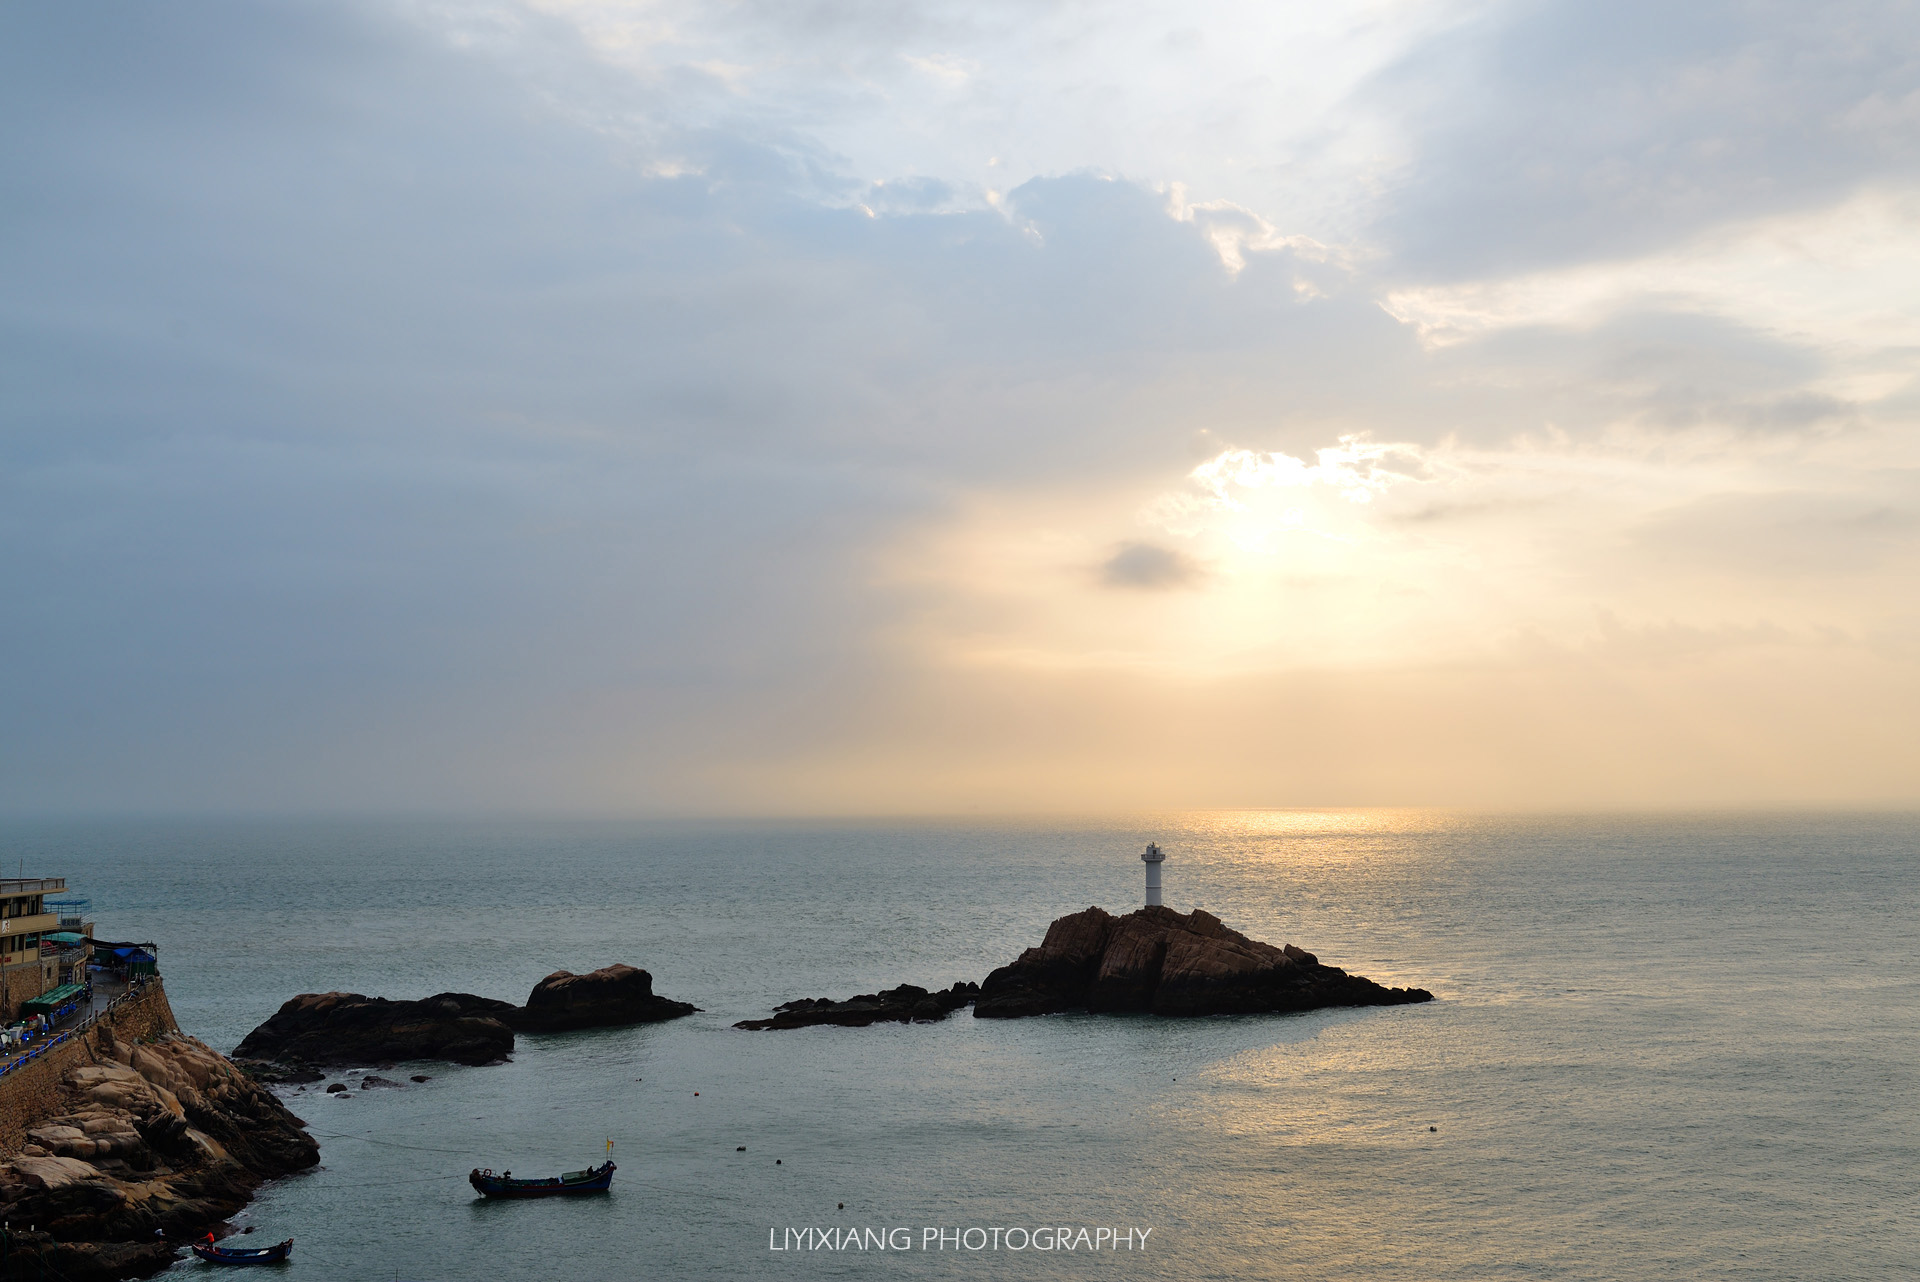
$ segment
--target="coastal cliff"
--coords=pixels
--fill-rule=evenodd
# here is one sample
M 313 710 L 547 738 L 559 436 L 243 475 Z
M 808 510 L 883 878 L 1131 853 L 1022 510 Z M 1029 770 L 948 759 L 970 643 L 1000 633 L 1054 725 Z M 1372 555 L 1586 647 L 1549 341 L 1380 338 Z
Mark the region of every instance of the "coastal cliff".
M 1392 1005 L 1432 1001 L 1432 993 L 1419 988 L 1388 988 L 1319 961 L 1315 955 L 1293 945 L 1273 946 L 1232 930 L 1204 909 L 1185 914 L 1153 905 L 1117 918 L 1098 906 L 1054 920 L 1040 946 L 1027 949 L 1012 963 L 994 970 L 982 984 L 973 1012 L 981 1018 L 1009 1018 L 1072 1010 L 1096 1012 L 1141 1012 L 1171 1016 L 1307 1011 L 1326 1007 Z
M 285 1105 L 219 1053 L 179 1031 L 158 980 L 113 1015 L 43 1060 L 0 1080 L 0 1217 L 8 1224 L 0 1275 L 96 1282 L 146 1276 L 170 1264 L 182 1243 L 212 1230 L 247 1204 L 260 1183 L 316 1165 L 319 1146 Z

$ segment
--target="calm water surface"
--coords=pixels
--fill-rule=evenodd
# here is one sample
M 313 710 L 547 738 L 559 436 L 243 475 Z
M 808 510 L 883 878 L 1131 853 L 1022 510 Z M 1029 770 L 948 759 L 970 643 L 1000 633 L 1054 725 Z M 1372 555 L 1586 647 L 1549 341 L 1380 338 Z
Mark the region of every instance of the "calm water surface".
M 293 1235 L 302 1276 L 360 1279 L 894 1277 L 1434 1279 L 1867 1279 L 1909 1275 L 1920 1255 L 1920 969 L 1913 952 L 1920 818 L 1863 816 L 1505 819 L 1404 812 L 1260 812 L 1054 823 L 788 824 L 222 824 L 9 825 L 0 854 L 92 896 L 101 935 L 157 940 L 174 1007 L 188 1029 L 226 1050 L 293 993 L 338 988 L 403 998 L 453 989 L 518 1000 L 546 972 L 630 961 L 704 1013 L 663 1026 L 523 1039 L 512 1064 L 478 1070 L 424 1064 L 428 1084 L 291 1101 L 322 1139 L 323 1168 L 269 1187 L 243 1220 L 270 1241 Z M 1146 839 L 1166 845 L 1168 901 L 1389 983 L 1428 986 L 1441 1000 L 1424 1007 L 1188 1021 L 1077 1017 L 750 1034 L 729 1027 L 786 999 L 982 978 L 1067 910 L 1138 903 Z M 1153 1226 L 1145 1253 L 921 1251 L 923 1227 Z M 474 1164 L 538 1174 L 586 1165 L 612 1139 L 621 1168 L 612 1197 L 563 1203 L 481 1204 L 463 1182 Z M 770 1228 L 910 1227 L 912 1252 L 770 1252 Z

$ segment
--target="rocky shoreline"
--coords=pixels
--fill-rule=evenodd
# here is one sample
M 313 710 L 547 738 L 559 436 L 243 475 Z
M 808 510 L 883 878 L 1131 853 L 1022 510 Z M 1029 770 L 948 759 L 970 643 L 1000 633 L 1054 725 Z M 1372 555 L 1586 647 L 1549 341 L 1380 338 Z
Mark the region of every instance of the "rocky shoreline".
M 102 1023 L 76 1042 L 32 1100 L 9 1101 L 41 1114 L 23 1121 L 24 1141 L 0 1165 L 0 1217 L 7 1222 L 0 1273 L 7 1277 L 60 1277 L 72 1282 L 104 1282 L 153 1274 L 173 1262 L 182 1244 L 217 1228 L 249 1202 L 260 1183 L 315 1166 L 320 1150 L 303 1123 L 269 1090 L 205 1044 L 178 1031 L 158 982 L 143 995 L 153 1015 L 137 1039 Z M 10 1080 L 8 1088 L 33 1089 Z
M 653 994 L 649 972 L 619 964 L 584 975 L 556 971 L 536 985 L 524 1006 L 455 992 L 406 1003 L 345 993 L 305 994 L 292 999 L 243 1041 L 233 1061 L 179 1031 L 158 981 L 131 1008 L 60 1048 L 59 1059 L 33 1066 L 33 1080 L 13 1075 L 0 1088 L 9 1134 L 0 1174 L 0 1277 L 59 1277 L 71 1282 L 111 1282 L 158 1273 L 177 1258 L 182 1244 L 220 1230 L 265 1181 L 316 1166 L 320 1147 L 269 1085 L 321 1080 L 321 1066 L 380 1065 L 403 1059 L 443 1059 L 465 1064 L 497 1063 L 513 1050 L 515 1035 L 660 1021 L 692 1013 L 698 1008 Z M 368 1075 L 360 1089 L 401 1085 Z

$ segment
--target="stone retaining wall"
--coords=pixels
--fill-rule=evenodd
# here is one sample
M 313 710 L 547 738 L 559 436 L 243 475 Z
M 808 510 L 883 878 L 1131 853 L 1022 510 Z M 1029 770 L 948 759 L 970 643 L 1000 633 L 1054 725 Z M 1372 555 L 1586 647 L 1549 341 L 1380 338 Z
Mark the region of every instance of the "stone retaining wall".
M 58 1046 L 39 1059 L 0 1078 L 0 1157 L 15 1155 L 24 1142 L 27 1129 L 62 1111 L 60 1086 L 69 1070 L 82 1064 L 115 1062 L 99 1053 L 97 1044 L 100 1026 L 111 1027 L 115 1039 L 130 1042 L 148 1040 L 179 1030 L 161 981 L 157 977 L 148 981 L 140 991 L 100 1018 L 86 1033 Z

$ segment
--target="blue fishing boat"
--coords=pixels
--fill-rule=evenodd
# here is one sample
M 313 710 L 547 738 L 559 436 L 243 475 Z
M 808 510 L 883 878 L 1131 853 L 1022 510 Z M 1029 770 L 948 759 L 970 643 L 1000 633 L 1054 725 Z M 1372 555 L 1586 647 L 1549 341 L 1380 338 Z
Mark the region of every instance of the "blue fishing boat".
M 599 1167 L 565 1173 L 559 1176 L 542 1179 L 517 1179 L 507 1171 L 497 1175 L 490 1169 L 474 1169 L 469 1176 L 470 1184 L 483 1196 L 491 1198 L 530 1198 L 601 1193 L 609 1191 L 612 1177 L 617 1167 L 610 1159 Z
M 251 1265 L 279 1263 L 289 1261 L 293 1240 L 289 1239 L 281 1243 L 266 1248 L 240 1249 L 225 1248 L 205 1243 L 191 1244 L 191 1251 L 202 1260 L 218 1265 Z

